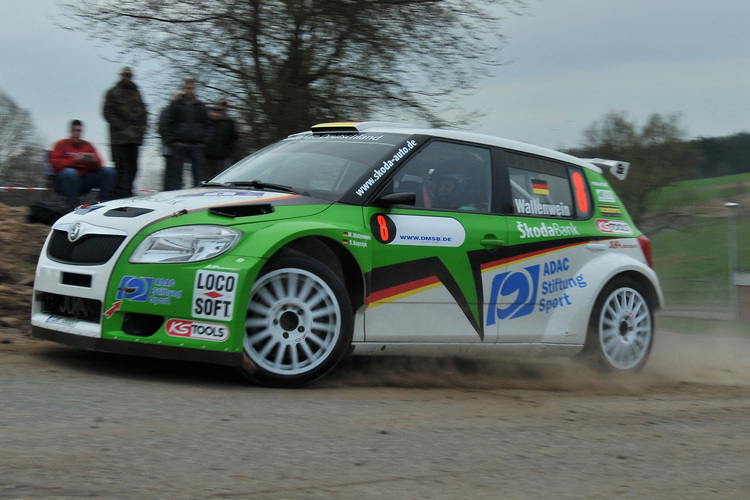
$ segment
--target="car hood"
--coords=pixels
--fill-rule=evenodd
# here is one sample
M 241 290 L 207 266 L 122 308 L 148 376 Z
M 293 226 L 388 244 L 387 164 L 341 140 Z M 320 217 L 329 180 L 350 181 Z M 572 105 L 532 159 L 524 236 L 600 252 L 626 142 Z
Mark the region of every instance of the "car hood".
M 275 220 L 290 217 L 302 217 L 316 214 L 326 209 L 333 202 L 302 195 L 254 190 L 194 188 L 186 190 L 161 192 L 150 196 L 118 199 L 93 205 L 85 205 L 59 219 L 53 227 L 67 231 L 76 222 L 102 227 L 123 229 L 128 234 L 163 219 L 181 216 L 191 213 L 210 211 L 227 218 L 227 224 L 231 224 L 235 221 L 250 222 L 249 218 L 262 215 L 264 220 Z M 279 206 L 294 206 L 298 207 L 291 215 L 275 210 Z

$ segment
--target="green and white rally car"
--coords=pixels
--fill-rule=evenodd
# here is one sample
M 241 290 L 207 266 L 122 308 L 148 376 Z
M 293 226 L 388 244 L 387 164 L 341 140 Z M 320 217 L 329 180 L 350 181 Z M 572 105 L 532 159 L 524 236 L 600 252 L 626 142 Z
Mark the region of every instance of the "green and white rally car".
M 541 148 L 477 134 L 371 122 L 321 124 L 262 149 L 200 187 L 80 207 L 55 223 L 40 255 L 34 286 L 32 322 L 33 336 L 95 350 L 218 363 L 237 367 L 248 379 L 265 385 L 294 387 L 308 384 L 330 372 L 345 355 L 387 355 L 578 354 L 602 367 L 622 371 L 638 370 L 645 363 L 654 339 L 653 312 L 664 303 L 652 264 L 649 240 L 638 231 L 602 172 L 603 167 L 624 179 L 629 164 L 610 160 L 584 160 Z

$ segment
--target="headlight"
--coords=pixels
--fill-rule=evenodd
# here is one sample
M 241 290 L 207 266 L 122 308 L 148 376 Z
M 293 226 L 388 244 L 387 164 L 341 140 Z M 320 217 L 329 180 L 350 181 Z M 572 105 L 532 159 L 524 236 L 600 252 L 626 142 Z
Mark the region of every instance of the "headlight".
M 130 263 L 180 263 L 202 261 L 215 257 L 231 249 L 239 240 L 242 234 L 240 231 L 222 226 L 203 225 L 170 228 L 158 231 L 148 236 L 136 249 L 129 259 Z

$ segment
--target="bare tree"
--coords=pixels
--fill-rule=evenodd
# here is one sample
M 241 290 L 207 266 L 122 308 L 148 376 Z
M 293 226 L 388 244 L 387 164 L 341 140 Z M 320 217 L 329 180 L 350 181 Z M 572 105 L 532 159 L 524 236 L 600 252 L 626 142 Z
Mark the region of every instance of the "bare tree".
M 42 172 L 43 148 L 37 136 L 30 113 L 20 107 L 5 93 L 0 90 L 0 183 L 16 186 L 34 185 Z
M 584 132 L 584 147 L 571 152 L 577 156 L 611 158 L 631 162 L 631 167 L 627 178 L 624 182 L 616 181 L 611 183 L 627 207 L 632 217 L 637 223 L 643 221 L 650 208 L 650 204 L 656 191 L 675 182 L 691 178 L 695 168 L 701 160 L 701 151 L 687 140 L 685 131 L 680 125 L 681 116 L 677 114 L 662 115 L 653 113 L 642 127 L 629 120 L 625 114 L 620 112 L 610 112 L 599 121 L 592 123 Z
M 519 13 L 525 6 L 521 0 L 77 0 L 61 3 L 65 15 L 75 23 L 70 29 L 79 29 L 122 47 L 123 54 L 134 53 L 161 60 L 173 77 L 194 75 L 215 97 L 228 97 L 245 126 L 247 146 L 253 149 L 324 120 L 380 119 L 415 120 L 434 125 L 457 124 L 471 119 L 471 112 L 449 121 L 442 116 L 458 111 L 450 106 L 494 66 L 502 63 L 498 54 L 504 40 L 499 27 L 505 13 Z

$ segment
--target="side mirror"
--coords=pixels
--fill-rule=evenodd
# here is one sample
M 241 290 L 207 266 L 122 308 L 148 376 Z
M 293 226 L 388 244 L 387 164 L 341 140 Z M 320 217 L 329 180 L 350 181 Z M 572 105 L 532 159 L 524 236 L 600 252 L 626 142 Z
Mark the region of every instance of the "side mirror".
M 376 204 L 381 206 L 404 205 L 408 205 L 412 206 L 416 205 L 416 193 L 403 191 L 401 192 L 396 192 L 385 195 L 375 200 Z

